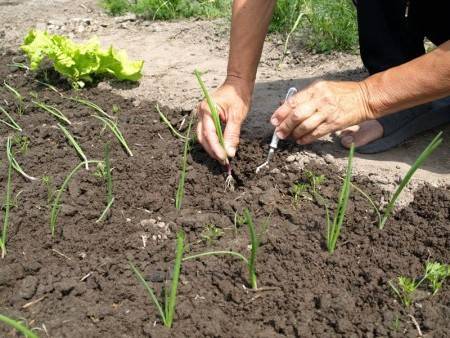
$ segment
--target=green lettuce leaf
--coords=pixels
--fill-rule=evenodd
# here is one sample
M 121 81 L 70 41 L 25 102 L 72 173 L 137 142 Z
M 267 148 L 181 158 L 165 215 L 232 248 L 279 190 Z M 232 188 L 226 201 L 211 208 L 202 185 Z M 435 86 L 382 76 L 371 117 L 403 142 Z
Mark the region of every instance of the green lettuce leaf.
M 139 80 L 142 76 L 143 61 L 133 61 L 129 60 L 125 51 L 115 49 L 111 46 L 106 50 L 101 49 L 100 44 L 97 38 L 92 38 L 85 44 L 76 43 L 69 39 L 63 36 L 50 34 L 46 32 L 31 30 L 27 35 L 21 48 L 27 56 L 32 70 L 37 70 L 44 59 L 47 58 L 52 61 L 54 69 L 65 77 L 75 86 L 83 87 L 86 82 L 92 82 L 94 76 L 103 76 L 108 75 L 116 78 L 120 80 L 128 80 L 135 81 Z

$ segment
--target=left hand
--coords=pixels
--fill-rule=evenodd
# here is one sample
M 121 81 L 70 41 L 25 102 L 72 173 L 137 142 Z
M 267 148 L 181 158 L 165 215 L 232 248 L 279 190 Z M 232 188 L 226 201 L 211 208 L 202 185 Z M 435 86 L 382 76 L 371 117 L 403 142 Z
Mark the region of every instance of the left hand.
M 368 101 L 368 95 L 366 86 L 364 82 L 352 82 L 320 81 L 314 83 L 305 89 L 299 92 L 276 110 L 271 118 L 271 122 L 276 128 L 277 134 L 281 140 L 290 137 L 300 144 L 308 144 L 328 134 L 362 122 L 366 120 L 374 119 L 375 115 Z

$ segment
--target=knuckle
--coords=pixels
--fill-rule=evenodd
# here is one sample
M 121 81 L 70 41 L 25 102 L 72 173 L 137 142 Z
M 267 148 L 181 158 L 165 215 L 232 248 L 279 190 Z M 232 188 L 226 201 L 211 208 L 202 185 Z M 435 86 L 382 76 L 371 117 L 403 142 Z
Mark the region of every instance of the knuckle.
M 317 90 L 326 90 L 328 87 L 328 82 L 324 80 L 318 80 L 313 83 L 312 87 Z
M 298 109 L 294 111 L 292 115 L 292 121 L 298 123 L 296 122 L 301 122 L 303 113 Z

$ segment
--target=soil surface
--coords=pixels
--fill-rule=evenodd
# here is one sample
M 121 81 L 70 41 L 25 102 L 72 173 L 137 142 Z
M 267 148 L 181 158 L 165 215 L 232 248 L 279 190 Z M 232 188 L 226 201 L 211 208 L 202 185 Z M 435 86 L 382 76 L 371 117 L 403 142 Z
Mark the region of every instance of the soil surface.
M 346 220 L 335 253 L 329 256 L 324 246 L 325 222 L 325 204 L 334 209 L 341 184 L 341 171 L 308 148 L 293 157 L 294 145 L 284 144 L 268 170 L 258 175 L 253 171 L 266 157 L 268 138 L 244 138 L 237 158 L 233 162 L 236 181 L 235 192 L 224 191 L 225 181 L 222 168 L 197 145 L 193 145 L 188 162 L 185 197 L 180 212 L 173 207 L 183 146 L 160 121 L 153 102 L 126 99 L 109 89 L 114 83 L 74 92 L 61 81 L 55 84 L 63 96 L 36 82 L 34 76 L 6 66 L 14 54 L 0 58 L 0 77 L 18 89 L 25 97 L 26 112 L 21 117 L 14 113 L 13 98 L 5 91 L 0 91 L 0 101 L 17 120 L 30 140 L 26 151 L 20 151 L 20 143 L 13 146 L 17 159 L 27 173 L 40 179 L 28 181 L 15 172 L 12 178 L 13 195 L 7 255 L 0 263 L 0 313 L 23 319 L 43 337 L 384 337 L 418 337 L 418 331 L 408 314 L 413 315 L 425 337 L 449 337 L 450 287 L 448 283 L 433 297 L 424 289 L 419 290 L 413 306 L 406 310 L 392 293 L 387 282 L 401 275 L 419 278 L 427 260 L 450 263 L 450 186 L 436 188 L 425 184 L 418 190 L 412 203 L 392 217 L 382 231 L 375 227 L 376 217 L 367 201 L 354 190 L 351 197 Z M 176 232 L 182 230 L 186 233 L 187 253 L 230 249 L 249 255 L 246 227 L 234 226 L 235 213 L 244 209 L 249 208 L 262 235 L 257 265 L 259 291 L 248 290 L 246 267 L 240 261 L 227 257 L 212 257 L 183 263 L 174 324 L 170 331 L 163 326 L 153 305 L 129 268 L 128 261 L 134 262 L 159 294 L 172 270 Z M 94 175 L 95 167 L 77 173 L 64 193 L 54 240 L 50 235 L 48 198 L 80 160 L 57 126 L 54 118 L 31 104 L 30 94 L 58 108 L 73 122 L 68 127 L 90 159 L 102 159 L 104 143 L 110 142 L 115 202 L 109 220 L 95 223 L 105 206 L 106 192 L 104 180 Z M 118 118 L 119 125 L 135 156 L 129 157 L 109 132 L 92 115 L 94 111 L 66 98 L 76 95 L 90 99 Z M 295 182 L 305 181 L 308 170 L 327 178 L 318 188 L 322 199 L 306 194 L 295 204 L 289 190 Z M 385 201 L 390 195 L 369 177 L 355 176 L 353 181 L 377 202 Z M 174 125 L 185 132 L 188 117 L 185 111 L 162 108 Z M 207 224 L 223 230 L 217 240 L 203 241 Z M 4 146 L 1 153 L 0 187 L 6 187 L 6 156 Z M 12 130 L 0 125 L 0 143 L 4 145 Z M 0 324 L 0 336 L 15 336 L 10 330 Z M 49 184 L 42 183 L 43 176 L 50 177 Z M 120 108 L 114 114 L 113 105 Z
M 0 16 L 4 24 L 0 29 L 0 53 L 9 49 L 16 50 L 31 27 L 69 36 L 77 40 L 85 40 L 96 34 L 105 46 L 111 43 L 120 48 L 125 48 L 131 57 L 145 60 L 144 76 L 139 86 L 117 85 L 111 88 L 115 94 L 138 101 L 157 101 L 176 110 L 191 111 L 200 99 L 200 93 L 193 72 L 196 67 L 206 72 L 204 80 L 210 88 L 220 85 L 226 73 L 229 33 L 229 20 L 204 21 L 192 20 L 169 22 L 142 21 L 132 14 L 114 18 L 107 15 L 99 6 L 99 0 L 9 0 L 0 2 Z M 327 55 L 317 55 L 306 52 L 302 49 L 303 42 L 292 38 L 287 58 L 280 64 L 284 46 L 284 36 L 270 35 L 266 41 L 259 69 L 254 93 L 252 109 L 243 128 L 245 132 L 241 137 L 252 140 L 256 135 L 269 135 L 273 132 L 268 119 L 285 95 L 288 88 L 295 85 L 299 90 L 317 79 L 358 80 L 367 76 L 358 55 L 335 53 Z M 355 161 L 355 170 L 376 180 L 387 189 L 392 188 L 397 176 L 404 174 L 420 153 L 437 133 L 441 129 L 448 135 L 450 131 L 449 125 L 413 138 L 400 146 L 385 153 L 373 155 L 358 155 Z M 450 183 L 450 137 L 445 137 L 443 144 L 415 175 L 415 180 L 428 182 L 434 185 Z M 315 153 L 326 157 L 339 167 L 345 164 L 347 151 L 340 146 L 338 140 L 328 137 L 311 149 Z M 291 147 L 294 154 L 304 150 L 302 146 Z M 406 202 L 412 201 L 412 195 L 406 195 Z

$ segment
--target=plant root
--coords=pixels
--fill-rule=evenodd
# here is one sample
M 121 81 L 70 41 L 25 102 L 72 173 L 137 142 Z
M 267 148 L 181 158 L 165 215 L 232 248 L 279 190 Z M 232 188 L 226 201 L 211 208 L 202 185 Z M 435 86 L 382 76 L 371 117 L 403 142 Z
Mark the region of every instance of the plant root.
M 226 167 L 227 177 L 225 181 L 225 191 L 229 191 L 233 192 L 235 189 L 235 181 L 232 175 L 232 169 L 230 163 L 227 158 L 227 160 L 225 166 Z
M 226 179 L 225 182 L 225 191 L 229 191 L 233 192 L 235 189 L 235 181 L 232 175 L 228 174 Z

